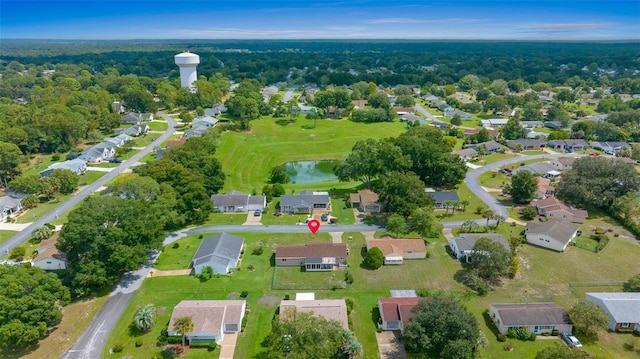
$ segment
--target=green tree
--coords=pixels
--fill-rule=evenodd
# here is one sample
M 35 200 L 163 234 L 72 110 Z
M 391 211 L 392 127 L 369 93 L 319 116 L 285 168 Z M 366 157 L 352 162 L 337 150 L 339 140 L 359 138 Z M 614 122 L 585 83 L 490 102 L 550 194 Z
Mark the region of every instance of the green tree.
M 492 209 L 486 208 L 482 210 L 481 214 L 482 218 L 486 219 L 486 226 L 488 229 L 489 225 L 489 221 L 495 218 L 495 213 Z
M 275 184 L 276 183 L 282 184 L 286 184 L 290 182 L 290 179 L 287 173 L 286 168 L 282 165 L 278 165 L 280 166 L 276 166 L 272 167 L 269 173 L 269 183 Z
M 516 118 L 512 117 L 508 121 L 500 130 L 501 135 L 507 140 L 515 140 L 523 137 L 523 128 L 519 122 Z
M 122 100 L 126 103 L 128 108 L 135 111 L 145 113 L 151 113 L 156 111 L 157 106 L 154 100 L 153 95 L 146 90 L 140 87 L 129 87 L 122 95 Z
M 511 195 L 513 202 L 518 203 L 529 203 L 535 196 L 535 192 L 537 188 L 537 182 L 534 176 L 528 171 L 519 171 L 519 172 L 512 176 L 511 180 L 511 184 L 509 194 Z
M 468 311 L 460 301 L 450 295 L 442 293 L 437 293 L 420 300 L 412 310 L 415 316 L 410 322 L 405 325 L 404 336 L 405 349 L 412 353 L 430 354 L 438 357 L 442 353 L 462 353 L 464 358 L 475 358 L 475 350 L 479 337 L 479 327 L 475 316 Z
M 40 193 L 40 183 L 38 175 L 32 174 L 34 175 L 23 175 L 17 176 L 7 185 L 10 189 L 19 193 L 30 194 L 36 194 Z
M 500 224 L 505 222 L 506 220 L 506 218 L 504 216 L 500 215 L 495 215 L 494 218 L 496 221 L 496 230 Z
M 537 215 L 537 211 L 536 207 L 532 206 L 525 206 L 521 211 L 521 215 L 523 219 L 528 220 L 532 220 Z
M 511 256 L 508 250 L 501 244 L 485 237 L 480 237 L 473 246 L 473 251 L 471 255 L 471 263 L 469 267 L 470 270 L 474 270 L 478 276 L 491 282 L 495 282 L 501 277 L 506 276 L 508 273 Z
M 368 249 L 362 264 L 367 268 L 374 270 L 378 269 L 383 265 L 384 259 L 383 253 L 381 251 L 378 247 L 373 247 Z
M 438 220 L 435 216 L 433 209 L 428 207 L 422 207 L 414 209 L 411 215 L 410 219 L 411 221 L 411 230 L 421 235 L 422 238 L 428 237 L 431 238 L 437 237 L 443 230 L 443 226 Z
M 396 97 L 395 104 L 397 106 L 409 108 L 414 106 L 415 105 L 415 101 L 413 97 L 409 95 L 401 95 Z
M 10 143 L 4 142 L 0 142 L 0 186 L 4 186 L 15 177 L 20 174 L 19 163 L 20 165 L 20 157 L 22 153 L 17 145 Z
M 639 273 L 629 279 L 624 285 L 625 291 L 630 292 L 640 292 L 640 273 Z
M 403 155 L 400 149 L 388 140 L 381 140 L 367 139 L 358 141 L 353 147 L 351 152 L 334 168 L 334 172 L 338 178 L 342 181 L 358 180 L 364 182 L 369 189 L 373 180 L 386 171 L 403 171 L 411 166 L 411 162 L 408 156 Z
M 46 239 L 50 238 L 53 234 L 53 232 L 49 226 L 45 225 L 37 227 L 36 227 L 32 233 L 32 238 L 39 242 Z
M 490 84 L 489 88 L 494 94 L 499 95 L 506 95 L 508 91 L 508 85 L 506 81 L 502 79 L 496 79 Z
M 186 343 L 185 344 L 186 335 L 194 330 L 194 324 L 191 316 L 184 316 L 183 317 L 179 317 L 174 321 L 173 328 L 176 332 L 182 336 L 182 347 L 185 347 Z
M 479 226 L 477 222 L 474 220 L 470 219 L 465 221 L 464 221 L 461 226 L 461 230 L 462 232 L 471 233 L 475 232 L 475 231 Z
M 386 94 L 385 94 L 381 92 L 376 92 L 374 93 L 373 93 L 367 98 L 369 106 L 373 108 L 377 108 L 388 109 L 391 107 L 390 104 L 389 99 Z
M 558 343 L 553 343 L 553 346 L 548 346 L 541 350 L 536 353 L 535 359 L 584 359 L 586 353 L 576 348 L 570 348 L 564 344 Z
M 79 176 L 73 172 L 69 170 L 63 169 L 55 169 L 49 177 L 57 184 L 58 191 L 63 194 L 70 194 L 77 190 L 79 182 Z
M 35 343 L 40 339 L 46 336 L 48 328 L 55 326 L 62 320 L 62 313 L 59 309 L 70 302 L 70 296 L 69 291 L 55 274 L 48 274 L 36 267 L 0 265 L 0 298 L 2 298 L 2 310 L 3 314 L 0 320 L 0 349 L 6 349 L 10 350 L 22 348 Z
M 451 125 L 460 126 L 462 125 L 461 117 L 457 114 L 455 114 L 451 119 L 450 121 Z
M 153 328 L 155 324 L 156 320 L 156 309 L 153 304 L 146 304 L 138 308 L 134 317 L 134 324 L 139 330 L 143 332 L 147 332 Z
M 606 312 L 599 306 L 593 302 L 582 299 L 572 307 L 568 312 L 569 317 L 577 331 L 589 339 L 597 340 L 597 331 L 606 329 L 608 326 L 609 318 Z
M 433 206 L 433 199 L 425 194 L 424 189 L 424 184 L 417 175 L 410 172 L 405 173 L 397 172 L 389 172 L 381 176 L 375 190 L 379 195 L 380 202 L 385 204 L 386 210 L 396 213 L 405 217 L 410 215 L 415 208 L 429 206 Z
M 387 222 L 386 227 L 388 232 L 393 233 L 398 237 L 402 234 L 407 233 L 408 227 L 406 221 L 404 217 L 398 214 L 392 214 L 387 218 Z

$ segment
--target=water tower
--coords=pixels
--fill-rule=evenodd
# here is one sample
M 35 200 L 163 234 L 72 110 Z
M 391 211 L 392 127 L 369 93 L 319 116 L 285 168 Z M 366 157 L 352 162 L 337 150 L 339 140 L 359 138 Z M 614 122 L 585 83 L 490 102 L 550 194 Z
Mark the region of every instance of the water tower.
M 195 54 L 187 52 L 185 52 L 175 55 L 175 63 L 180 67 L 181 86 L 190 88 L 193 93 L 197 90 L 193 84 L 197 79 L 197 73 L 196 68 L 199 63 L 199 56 Z

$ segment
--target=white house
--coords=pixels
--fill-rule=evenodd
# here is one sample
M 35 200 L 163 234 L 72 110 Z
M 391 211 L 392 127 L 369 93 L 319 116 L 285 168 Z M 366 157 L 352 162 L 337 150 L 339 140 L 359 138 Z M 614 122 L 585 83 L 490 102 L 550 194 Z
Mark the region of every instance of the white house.
M 212 268 L 214 274 L 227 274 L 232 269 L 237 267 L 244 247 L 244 238 L 226 233 L 222 233 L 217 235 L 209 237 L 203 239 L 197 251 L 192 260 L 191 266 L 196 274 L 201 274 L 204 267 L 208 266 Z
M 246 311 L 246 301 L 242 300 L 183 300 L 175 306 L 170 319 L 167 332 L 169 336 L 180 336 L 174 327 L 176 319 L 182 317 L 191 317 L 194 325 L 192 331 L 186 334 L 186 338 L 189 344 L 196 342 L 211 341 L 219 342 L 224 340 L 224 333 L 240 333 L 242 321 Z
M 640 331 L 640 293 L 636 292 L 621 293 L 609 292 L 604 292 L 600 293 L 586 293 L 586 300 L 590 301 L 603 308 L 609 317 L 609 328 L 614 331 L 625 329 Z
M 87 170 L 86 161 L 82 159 L 78 158 L 77 159 L 69 160 L 59 163 L 55 163 L 51 165 L 46 169 L 40 172 L 40 177 L 47 177 L 51 175 L 55 169 L 59 169 L 68 170 L 76 174 L 76 175 L 80 175 L 84 174 Z
M 545 222 L 527 222 L 525 229 L 525 235 L 528 243 L 557 251 L 562 252 L 577 234 L 578 228 L 577 226 L 567 221 L 562 221 L 551 219 Z
M 263 210 L 266 206 L 266 196 L 256 196 L 242 193 L 234 190 L 223 194 L 212 195 L 211 198 L 215 210 L 221 212 L 241 212 L 254 211 L 258 209 Z
M 18 198 L 7 195 L 3 196 L 0 196 L 0 221 L 3 221 L 10 217 L 12 214 L 16 213 L 22 209 L 22 202 L 21 198 Z
M 550 333 L 554 330 L 561 332 L 572 332 L 573 326 L 569 321 L 568 315 L 564 308 L 554 303 L 521 303 L 517 304 L 490 304 L 489 311 L 489 315 L 496 326 L 499 332 L 506 335 L 510 329 L 525 328 L 529 331 L 537 334 Z
M 456 258 L 461 260 L 464 258 L 468 263 L 473 253 L 473 248 L 478 239 L 483 238 L 481 237 L 487 238 L 504 246 L 508 252 L 510 249 L 509 245 L 504 236 L 498 234 L 478 233 L 480 234 L 472 233 L 462 233 L 457 237 L 449 239 L 449 245 Z
M 40 268 L 44 270 L 57 270 L 66 269 L 66 255 L 58 250 L 55 245 L 60 234 L 57 231 L 51 238 L 44 240 L 39 244 L 36 257 L 31 262 L 32 266 Z

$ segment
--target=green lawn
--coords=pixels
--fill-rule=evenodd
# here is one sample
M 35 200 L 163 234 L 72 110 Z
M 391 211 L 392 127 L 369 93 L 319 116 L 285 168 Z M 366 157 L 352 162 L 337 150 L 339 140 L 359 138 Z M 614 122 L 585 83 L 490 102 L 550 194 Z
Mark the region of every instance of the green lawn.
M 213 213 L 210 215 L 208 220 L 201 225 L 235 225 L 242 224 L 246 221 L 247 217 L 247 213 L 243 212 L 244 213 Z
M 480 157 L 478 161 L 471 162 L 474 164 L 479 165 L 485 165 L 513 158 L 518 157 L 517 155 L 504 153 L 491 153 L 493 154 L 484 155 Z
M 339 224 L 351 224 L 355 223 L 355 220 L 353 210 L 350 206 L 347 205 L 343 199 L 333 198 L 331 200 L 332 203 L 331 206 L 331 215 L 337 218 Z
M 0 230 L 0 243 L 2 243 L 7 240 L 14 235 L 18 233 L 19 232 L 14 231 L 4 230 Z
M 464 211 L 462 210 L 455 211 L 452 216 L 451 211 L 449 211 L 449 215 L 445 216 L 445 210 L 435 210 L 436 214 L 441 221 L 456 221 L 472 219 L 478 219 L 482 217 L 475 213 L 476 208 L 480 206 L 485 207 L 487 206 L 472 192 L 468 188 L 464 182 L 458 185 L 457 193 L 460 200 L 463 201 L 465 200 L 469 202 Z
M 479 181 L 480 185 L 485 187 L 498 189 L 502 189 L 503 183 L 511 184 L 511 177 L 502 173 L 495 171 L 490 171 L 484 173 L 479 176 Z
M 192 235 L 180 239 L 172 244 L 164 248 L 162 252 L 159 256 L 153 267 L 159 270 L 173 270 L 186 269 L 188 268 L 195 253 L 200 245 L 202 239 L 209 235 Z M 177 242 L 178 248 L 173 247 Z
M 45 203 L 41 203 L 35 208 L 30 209 L 16 219 L 16 223 L 30 223 L 34 221 L 34 220 L 51 211 L 56 207 L 71 197 L 71 195 L 59 195 L 56 199 Z
M 151 121 L 152 122 L 147 122 L 148 127 L 149 125 L 150 130 L 157 131 L 166 131 L 168 128 L 168 124 L 167 122 Z
M 52 158 L 55 154 L 33 154 L 35 155 L 30 155 L 30 159 L 28 163 L 22 163 L 20 167 L 23 175 L 39 175 L 39 173 L 49 167 L 51 164 L 63 161 L 65 160 L 66 154 L 56 154 L 60 157 L 57 161 L 53 161 Z
M 247 192 L 256 189 L 261 189 L 271 167 L 290 161 L 302 160 L 339 159 L 349 152 L 357 140 L 368 138 L 382 138 L 396 136 L 405 131 L 406 126 L 398 122 L 369 124 L 355 123 L 348 120 L 317 120 L 317 127 L 313 128 L 313 122 L 300 117 L 292 124 L 286 124 L 270 118 L 263 118 L 251 122 L 252 131 L 248 132 L 223 132 L 216 154 L 220 160 L 227 176 L 224 191 L 233 189 Z M 359 184 L 331 181 L 313 184 L 290 184 L 285 186 L 288 194 L 293 189 L 312 189 L 349 188 Z
M 83 186 L 91 184 L 96 181 L 102 177 L 106 174 L 106 172 L 92 171 L 87 171 L 86 173 L 80 176 L 79 183 L 80 186 Z

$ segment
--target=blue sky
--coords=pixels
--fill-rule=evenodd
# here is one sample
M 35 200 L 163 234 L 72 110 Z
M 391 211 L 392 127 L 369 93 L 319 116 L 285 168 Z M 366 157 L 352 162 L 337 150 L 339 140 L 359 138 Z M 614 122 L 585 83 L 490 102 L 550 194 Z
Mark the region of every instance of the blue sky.
M 552 0 L 520 1 L 467 0 L 423 1 L 328 0 L 324 1 L 308 0 L 287 1 L 283 0 L 232 0 L 138 1 L 134 0 L 86 1 L 61 0 L 49 1 L 21 0 L 0 0 L 0 38 L 63 39 L 511 39 L 515 40 L 538 39 L 542 40 L 621 39 L 640 39 L 640 0 L 618 0 L 602 1 L 584 0 L 556 1 Z

